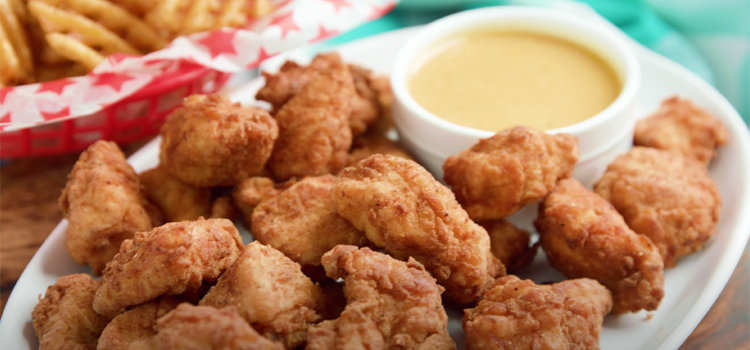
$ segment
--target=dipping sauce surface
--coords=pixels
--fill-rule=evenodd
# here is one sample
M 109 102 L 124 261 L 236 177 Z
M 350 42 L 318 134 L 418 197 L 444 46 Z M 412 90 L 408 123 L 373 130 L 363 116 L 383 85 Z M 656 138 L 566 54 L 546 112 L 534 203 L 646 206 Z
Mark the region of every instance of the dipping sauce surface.
M 417 103 L 438 117 L 456 124 L 493 132 L 519 125 L 527 126 L 540 130 L 548 130 L 568 126 L 592 117 L 603 110 L 615 100 L 621 89 L 620 82 L 612 69 L 595 54 L 573 43 L 547 35 L 521 31 L 477 31 L 451 37 L 425 50 L 410 66 L 409 91 Z

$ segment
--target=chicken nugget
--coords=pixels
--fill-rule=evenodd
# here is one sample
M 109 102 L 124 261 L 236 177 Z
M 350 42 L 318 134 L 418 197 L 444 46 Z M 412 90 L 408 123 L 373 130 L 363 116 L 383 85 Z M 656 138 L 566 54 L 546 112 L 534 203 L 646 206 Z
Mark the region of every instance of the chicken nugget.
M 516 271 L 528 265 L 533 261 L 538 249 L 538 244 L 530 245 L 530 236 L 529 232 L 518 228 L 509 221 L 505 219 L 498 219 L 478 222 L 479 225 L 486 229 L 490 237 L 491 249 L 493 255 L 499 259 L 505 266 L 508 273 Z
M 629 227 L 634 231 L 649 237 L 656 246 L 664 260 L 665 267 L 674 267 L 680 258 L 702 249 L 708 240 L 716 234 L 722 203 L 718 187 L 701 162 L 679 154 L 652 148 L 634 147 L 630 152 L 619 157 L 609 165 L 605 173 L 594 187 L 596 192 L 614 205 L 615 209 L 621 213 Z
M 534 224 L 540 234 L 540 242 L 552 266 L 570 278 L 592 278 L 604 285 L 612 292 L 614 300 L 613 313 L 618 314 L 643 310 L 656 310 L 664 295 L 664 265 L 657 248 L 648 237 L 633 232 L 611 204 L 597 194 L 586 189 L 576 179 L 565 179 L 559 181 L 557 185 L 539 206 L 539 215 Z
M 378 78 L 373 72 L 365 68 L 352 64 L 348 64 L 349 68 L 351 72 L 356 93 L 352 101 L 352 110 L 350 118 L 350 127 L 354 136 L 359 135 L 364 133 L 384 115 L 379 99 L 379 91 L 373 88 L 373 80 Z
M 291 61 L 286 61 L 280 68 L 278 73 L 274 74 L 263 72 L 262 73 L 266 81 L 265 85 L 256 93 L 256 99 L 268 102 L 272 105 L 274 110 L 277 111 L 295 95 L 314 77 L 318 75 L 321 71 L 328 69 L 333 66 L 341 64 L 342 60 L 339 54 L 335 52 L 330 52 L 317 55 L 308 66 L 301 66 L 295 62 Z
M 352 142 L 352 135 L 348 124 L 354 90 L 351 75 L 347 66 L 341 62 L 337 62 L 311 79 L 307 84 L 282 107 L 275 116 L 279 127 L 279 135 L 268 163 L 269 168 L 277 180 L 286 180 L 293 177 L 316 176 L 340 171 L 345 165 L 347 154 Z
M 234 225 L 226 219 L 200 219 L 196 221 L 186 221 L 166 224 L 156 228 L 149 232 L 138 232 L 133 239 L 124 241 L 119 252 L 105 270 L 101 286 L 95 295 L 93 307 L 99 314 L 114 315 L 124 311 L 126 307 L 142 304 L 163 295 L 176 295 L 198 291 L 203 283 L 216 281 L 222 273 L 232 265 L 243 246 L 239 233 Z
M 130 345 L 130 350 L 253 350 L 283 350 L 284 348 L 280 343 L 269 340 L 260 335 L 244 320 L 240 316 L 234 307 L 219 309 L 203 306 L 194 306 L 190 304 L 184 303 L 157 320 L 157 333 L 151 337 L 137 341 Z
M 366 236 L 345 219 L 338 214 L 331 201 L 331 188 L 337 179 L 334 175 L 327 174 L 322 176 L 305 178 L 276 196 L 260 203 L 252 213 L 252 232 L 255 239 L 280 251 L 294 261 L 302 265 L 321 265 L 320 258 L 328 251 L 339 244 L 363 246 L 368 243 Z
M 175 177 L 185 183 L 200 187 L 233 186 L 241 180 L 261 173 L 271 153 L 273 145 L 279 134 L 279 130 L 276 122 L 267 111 L 256 107 L 245 107 L 237 103 L 233 103 L 225 96 L 214 94 L 212 95 L 193 95 L 186 98 L 182 106 L 173 112 L 167 119 L 161 130 L 162 137 L 160 159 L 162 166 Z
M 141 339 L 145 339 L 153 336 L 157 333 L 155 327 L 158 319 L 177 307 L 182 301 L 178 298 L 166 296 L 135 307 L 116 316 L 112 320 L 104 329 L 99 339 L 97 347 L 98 350 L 127 350 L 131 343 Z
M 196 220 L 202 216 L 208 216 L 211 212 L 211 191 L 207 188 L 196 187 L 183 182 L 172 175 L 162 167 L 159 166 L 139 174 L 139 179 L 142 185 L 143 192 L 148 199 L 157 205 L 163 215 L 166 222 L 176 222 L 186 220 Z
M 35 332 L 39 341 L 39 350 L 70 349 L 93 350 L 97 348 L 97 340 L 111 318 L 97 314 L 92 308 L 93 297 L 100 284 L 87 274 L 73 274 L 60 277 L 54 285 L 48 287 L 44 297 L 39 299 L 39 303 L 35 306 L 31 315 Z
M 213 202 L 211 209 L 211 218 L 223 218 L 233 222 L 237 219 L 238 215 L 238 210 L 235 206 L 232 200 L 231 196 L 218 196 Z
M 506 274 L 502 263 L 490 253 L 490 241 L 486 230 L 472 221 L 458 203 L 450 190 L 441 184 L 425 169 L 413 161 L 387 155 L 376 154 L 343 171 L 339 180 L 333 185 L 331 197 L 339 214 L 350 221 L 357 229 L 364 231 L 368 239 L 378 247 L 382 247 L 399 259 L 404 260 L 412 256 L 426 267 L 446 290 L 446 295 L 461 304 L 473 302 L 490 287 L 495 278 Z
M 308 350 L 348 349 L 455 349 L 455 345 L 447 332 L 448 317 L 442 305 L 441 294 L 443 290 L 421 264 L 411 258 L 406 262 L 396 260 L 385 254 L 374 252 L 368 248 L 359 249 L 353 246 L 340 245 L 324 255 L 323 262 L 327 275 L 334 279 L 343 279 L 345 284 L 344 292 L 347 299 L 346 308 L 337 319 L 323 322 L 308 329 Z
M 568 134 L 551 135 L 526 127 L 513 127 L 499 132 L 490 138 L 482 139 L 471 148 L 448 158 L 443 166 L 445 182 L 450 185 L 458 200 L 473 220 L 477 221 L 504 218 L 516 212 L 525 205 L 540 200 L 554 187 L 557 180 L 570 177 L 579 158 L 577 138 Z
M 258 176 L 249 178 L 243 180 L 235 186 L 232 192 L 232 198 L 234 203 L 242 215 L 243 223 L 248 230 L 251 230 L 251 217 L 255 207 L 265 200 L 274 197 L 297 181 L 293 180 L 277 184 L 272 179 Z
M 537 285 L 529 280 L 521 280 L 515 276 L 506 276 L 499 279 L 493 288 L 489 290 L 475 308 L 464 310 L 463 326 L 466 336 L 466 350 L 485 349 L 559 349 L 599 349 L 599 340 L 604 316 L 610 312 L 613 304 L 611 293 L 603 286 L 594 280 L 584 278 L 565 281 L 551 285 Z
M 400 142 L 389 139 L 385 134 L 376 131 L 363 134 L 353 139 L 352 149 L 348 155 L 346 165 L 351 166 L 356 165 L 358 162 L 375 154 L 386 154 L 411 160 L 413 159 L 405 147 Z
M 245 247 L 236 261 L 226 273 L 220 277 L 217 283 L 200 302 L 199 305 L 220 308 L 231 306 L 236 307 L 239 315 L 247 321 L 260 333 L 267 338 L 281 342 L 290 350 L 305 342 L 307 327 L 322 320 L 318 313 L 325 305 L 325 299 L 321 289 L 302 273 L 300 266 L 273 248 L 254 241 Z
M 135 232 L 147 231 L 160 224 L 160 215 L 153 205 L 142 195 L 138 177 L 133 169 L 126 161 L 122 152 L 114 142 L 98 141 L 82 153 L 68 177 L 68 181 L 59 199 L 59 206 L 68 221 L 66 232 L 65 245 L 70 255 L 77 263 L 91 266 L 94 275 L 100 275 L 108 262 L 114 257 L 120 247 L 121 242 L 132 237 Z
M 716 149 L 728 142 L 728 131 L 721 121 L 688 100 L 674 96 L 663 101 L 660 109 L 650 116 L 637 122 L 633 140 L 635 145 L 649 147 L 676 152 L 695 159 L 706 165 L 717 155 Z

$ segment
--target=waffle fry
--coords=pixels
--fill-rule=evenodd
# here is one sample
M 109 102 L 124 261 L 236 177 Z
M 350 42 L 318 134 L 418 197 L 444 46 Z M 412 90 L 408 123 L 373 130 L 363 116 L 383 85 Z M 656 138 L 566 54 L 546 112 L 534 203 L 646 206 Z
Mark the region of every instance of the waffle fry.
M 273 6 L 269 0 L 255 0 L 251 1 L 243 0 L 164 0 L 157 5 L 145 17 L 148 23 L 159 29 L 160 33 L 171 38 L 181 35 L 185 35 L 203 31 L 214 30 L 224 27 L 237 27 L 245 25 L 248 21 L 248 16 L 257 17 L 267 14 L 273 10 Z
M 23 20 L 25 16 L 22 8 L 19 8 L 15 0 L 0 0 L 0 80 L 5 85 L 11 85 L 30 82 L 33 77 L 33 63 L 32 56 L 25 30 Z

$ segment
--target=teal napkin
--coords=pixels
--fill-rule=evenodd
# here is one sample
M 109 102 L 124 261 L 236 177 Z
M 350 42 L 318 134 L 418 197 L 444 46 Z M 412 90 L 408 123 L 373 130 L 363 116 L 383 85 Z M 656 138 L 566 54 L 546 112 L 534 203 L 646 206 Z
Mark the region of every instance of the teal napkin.
M 734 106 L 748 124 L 750 113 L 750 1 L 744 0 L 581 0 L 574 2 L 567 0 L 488 0 L 484 1 L 426 0 L 403 0 L 392 12 L 377 20 L 363 25 L 351 31 L 329 40 L 325 45 L 335 45 L 371 35 L 400 28 L 428 23 L 437 19 L 458 11 L 489 6 L 506 5 L 520 5 L 546 7 L 578 7 L 582 11 L 594 11 L 618 27 L 632 38 L 652 50 L 682 65 L 716 87 Z

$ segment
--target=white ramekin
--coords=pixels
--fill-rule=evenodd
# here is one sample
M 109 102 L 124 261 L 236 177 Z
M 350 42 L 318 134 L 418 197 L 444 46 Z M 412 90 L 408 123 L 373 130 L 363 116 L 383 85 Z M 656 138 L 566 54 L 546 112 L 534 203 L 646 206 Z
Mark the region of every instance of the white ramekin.
M 391 75 L 391 82 L 395 98 L 393 113 L 400 138 L 418 160 L 439 179 L 442 179 L 442 166 L 446 158 L 472 146 L 480 139 L 491 137 L 493 132 L 464 127 L 438 118 L 417 103 L 410 94 L 408 88 L 408 71 L 414 59 L 428 47 L 452 35 L 474 29 L 500 30 L 505 29 L 531 31 L 555 36 L 578 44 L 597 54 L 613 68 L 622 85 L 622 89 L 615 101 L 597 115 L 578 123 L 566 127 L 547 131 L 551 133 L 570 133 L 579 139 L 580 160 L 573 175 L 586 186 L 590 186 L 601 176 L 607 165 L 618 155 L 627 151 L 631 145 L 635 116 L 635 101 L 640 82 L 640 68 L 636 56 L 625 41 L 621 32 L 597 22 L 549 9 L 525 7 L 504 6 L 466 11 L 443 18 L 428 25 L 408 41 L 398 54 Z

